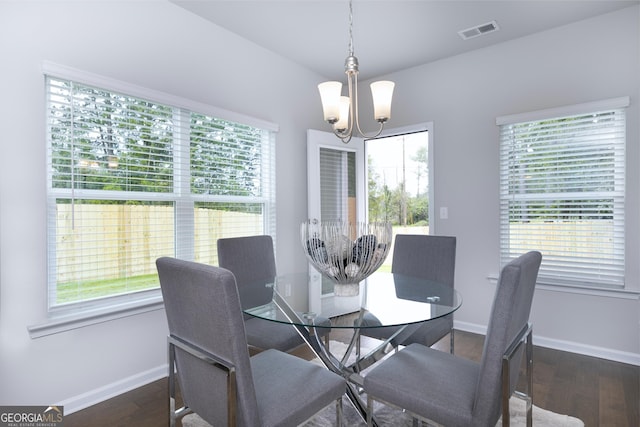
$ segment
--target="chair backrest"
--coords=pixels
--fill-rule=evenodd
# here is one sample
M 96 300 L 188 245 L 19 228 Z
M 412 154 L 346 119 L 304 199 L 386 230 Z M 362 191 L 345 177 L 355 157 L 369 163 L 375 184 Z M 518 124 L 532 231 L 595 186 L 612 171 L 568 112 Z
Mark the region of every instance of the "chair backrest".
M 454 287 L 454 282 L 456 247 L 456 238 L 452 236 L 420 235 L 410 235 L 398 234 L 395 238 L 392 263 L 392 272 L 410 276 L 433 280 Z
M 504 266 L 500 274 L 493 302 L 487 333 L 485 340 L 478 382 L 476 386 L 476 397 L 473 416 L 478 425 L 495 425 L 500 415 L 501 404 L 502 364 L 502 357 L 511 343 L 528 323 L 536 281 L 542 257 L 539 251 L 531 251 L 521 256 Z M 522 361 L 522 352 L 511 361 L 512 372 L 519 372 Z M 513 391 L 518 375 L 512 375 L 511 391 Z
M 268 235 L 257 235 L 244 237 L 224 238 L 218 239 L 217 246 L 218 262 L 219 266 L 232 272 L 235 276 L 237 285 L 240 291 L 243 308 L 263 305 L 271 301 L 272 295 L 271 288 L 265 288 L 265 292 L 259 294 L 255 292 L 256 287 L 253 288 L 251 293 L 245 293 L 242 288 L 246 285 L 263 281 L 267 282 L 272 281 L 276 274 L 276 267 L 272 237 Z
M 233 364 L 236 370 L 237 421 L 239 425 L 260 425 L 258 410 L 244 327 L 244 322 L 234 275 L 226 269 L 167 257 L 156 260 L 170 334 Z M 180 388 L 185 404 L 212 425 L 227 425 L 227 381 L 223 373 L 176 347 L 176 361 Z

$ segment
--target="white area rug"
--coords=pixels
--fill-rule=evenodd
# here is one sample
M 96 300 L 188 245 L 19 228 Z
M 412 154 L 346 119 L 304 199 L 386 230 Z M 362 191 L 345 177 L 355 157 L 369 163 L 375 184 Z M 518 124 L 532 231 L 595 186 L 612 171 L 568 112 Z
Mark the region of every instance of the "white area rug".
M 565 415 L 558 414 L 533 406 L 533 425 L 536 427 L 583 427 L 584 423 L 579 419 Z M 413 426 L 411 417 L 406 413 L 396 409 L 380 404 L 374 408 L 374 413 L 380 426 L 407 427 Z M 516 427 L 526 426 L 526 405 L 524 401 L 515 397 L 510 400 L 510 425 Z M 303 425 L 305 427 L 323 427 L 335 425 L 335 405 L 331 405 L 322 411 L 315 417 Z M 343 411 L 345 426 L 355 426 L 360 427 L 367 426 L 365 422 L 361 420 L 359 416 L 350 404 L 344 398 L 343 405 Z M 500 427 L 502 424 L 501 418 L 495 426 Z M 440 426 L 438 424 L 426 424 L 430 427 Z
M 559 414 L 533 406 L 533 426 L 538 427 L 584 427 L 584 423 L 580 420 L 571 416 Z M 375 402 L 374 413 L 379 424 L 383 426 L 404 427 L 409 427 L 413 426 L 411 417 L 400 410 Z M 526 402 L 513 396 L 510 400 L 510 424 L 515 427 L 526 426 Z M 335 405 L 330 405 L 302 426 L 307 427 L 321 427 L 334 426 L 336 418 L 335 413 Z M 366 424 L 346 398 L 343 398 L 343 406 L 344 426 L 359 427 L 366 426 Z M 183 427 L 212 427 L 195 414 L 188 414 L 182 420 Z M 346 349 L 346 345 L 340 342 L 330 341 L 331 352 L 335 355 L 342 355 Z M 501 418 L 495 426 L 498 427 L 502 425 Z M 429 424 L 429 426 L 437 426 L 437 424 Z
M 583 427 L 584 423 L 579 419 L 565 415 L 558 414 L 533 406 L 533 426 L 538 427 Z M 376 418 L 380 426 L 407 427 L 412 427 L 412 419 L 404 412 L 379 404 L 374 411 Z M 313 418 L 303 425 L 303 427 L 327 427 L 335 425 L 335 405 L 331 405 L 319 413 Z M 512 398 L 510 402 L 510 425 L 516 427 L 526 426 L 525 402 L 517 398 Z M 350 427 L 362 427 L 366 426 L 349 402 L 344 398 L 343 406 L 344 425 Z M 196 414 L 188 414 L 182 420 L 183 427 L 212 427 Z M 499 420 L 495 427 L 500 427 L 503 423 Z M 427 426 L 438 426 L 432 423 Z

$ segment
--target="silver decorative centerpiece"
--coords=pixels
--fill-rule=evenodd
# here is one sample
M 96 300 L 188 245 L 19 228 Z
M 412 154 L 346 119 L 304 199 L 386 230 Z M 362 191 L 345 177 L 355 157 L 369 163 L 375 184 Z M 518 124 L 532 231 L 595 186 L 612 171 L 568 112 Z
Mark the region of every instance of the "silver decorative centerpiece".
M 324 276 L 334 282 L 334 291 L 336 295 L 343 296 L 357 295 L 359 291 L 359 283 L 378 269 L 386 259 L 392 243 L 392 228 L 390 223 L 351 223 L 340 221 L 319 221 L 314 219 L 301 223 L 301 243 L 307 257 L 316 270 Z

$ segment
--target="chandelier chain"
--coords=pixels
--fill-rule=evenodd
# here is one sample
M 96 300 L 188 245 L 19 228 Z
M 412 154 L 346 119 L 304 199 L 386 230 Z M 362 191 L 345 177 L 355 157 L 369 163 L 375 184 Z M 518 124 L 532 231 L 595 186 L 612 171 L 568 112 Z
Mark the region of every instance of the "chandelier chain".
M 353 38 L 353 8 L 352 1 L 350 0 L 349 5 L 349 12 L 350 10 L 349 17 L 349 50 L 348 55 L 353 57 L 354 53 Z
M 321 95 L 325 120 L 332 125 L 334 134 L 346 144 L 350 142 L 355 131 L 365 138 L 374 138 L 380 135 L 386 122 L 390 116 L 390 106 L 394 83 L 389 81 L 371 82 L 371 87 L 374 104 L 374 118 L 379 124 L 379 129 L 372 135 L 365 134 L 360 127 L 358 109 L 358 59 L 354 56 L 353 25 L 353 0 L 349 0 L 349 35 L 348 56 L 345 61 L 345 73 L 347 77 L 348 97 L 341 96 L 342 82 L 326 82 L 318 85 Z M 375 98 L 378 93 L 378 99 Z

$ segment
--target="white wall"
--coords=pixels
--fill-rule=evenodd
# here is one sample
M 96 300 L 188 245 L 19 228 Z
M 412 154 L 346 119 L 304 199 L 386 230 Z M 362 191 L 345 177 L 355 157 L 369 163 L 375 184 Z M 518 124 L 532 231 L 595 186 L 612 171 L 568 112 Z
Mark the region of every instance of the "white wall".
M 41 62 L 46 60 L 187 98 L 276 123 L 280 126 L 277 141 L 278 170 L 277 175 L 277 251 L 280 267 L 305 263 L 305 258 L 299 247 L 298 226 L 306 217 L 306 129 L 321 123 L 321 109 L 315 86 L 322 78 L 225 31 L 166 1 L 92 2 L 30 2 L 0 2 L 0 94 L 0 256 L 0 404 L 43 404 L 64 403 L 68 412 L 90 404 L 96 399 L 165 375 L 167 330 L 164 311 L 160 310 L 37 339 L 30 338 L 26 327 L 43 322 L 46 311 L 46 242 L 44 89 Z
M 324 129 L 315 85 L 323 79 L 222 30 L 165 1 L 123 2 L 45 2 L 0 2 L 0 147 L 0 404 L 40 404 L 63 403 L 71 411 L 164 374 L 166 323 L 163 311 L 155 311 L 33 340 L 26 328 L 44 320 L 46 279 L 45 137 L 43 80 L 40 68 L 42 60 L 48 60 L 275 122 L 280 126 L 277 145 L 278 268 L 284 272 L 305 261 L 298 247 L 298 224 L 306 218 L 306 128 Z M 483 328 L 495 287 L 485 277 L 498 271 L 498 164 L 496 116 L 574 103 L 627 95 L 632 96 L 629 111 L 629 165 L 638 165 L 638 111 L 639 87 L 638 7 L 618 13 L 391 75 L 397 82 L 392 127 L 431 121 L 435 123 L 436 205 L 449 207 L 449 220 L 437 221 L 438 233 L 458 235 L 457 283 L 466 300 L 456 319 L 462 327 Z M 550 344 L 597 352 L 607 349 L 612 355 L 637 359 L 639 354 L 638 301 L 538 291 L 534 305 L 535 334 Z M 638 172 L 630 166 L 628 200 L 630 285 L 638 288 Z
M 487 277 L 497 276 L 499 267 L 499 181 L 498 128 L 494 122 L 498 116 L 630 95 L 632 105 L 628 108 L 627 185 L 627 287 L 640 290 L 639 277 L 639 150 L 640 13 L 637 6 L 614 13 L 393 74 L 388 77 L 396 82 L 392 116 L 394 126 L 430 121 L 434 122 L 435 188 L 435 213 L 442 206 L 448 207 L 449 219 L 435 219 L 436 234 L 452 234 L 458 237 L 456 284 L 464 298 L 463 306 L 456 315 L 456 327 L 481 331 L 486 325 L 495 286 Z M 537 289 L 531 314 L 537 343 L 640 364 L 640 308 L 638 300 L 566 293 Z

